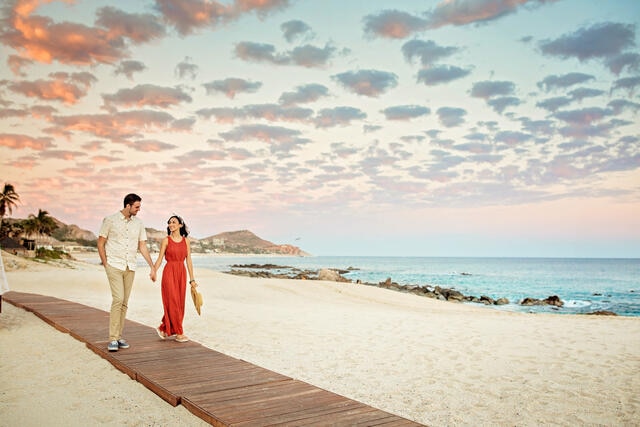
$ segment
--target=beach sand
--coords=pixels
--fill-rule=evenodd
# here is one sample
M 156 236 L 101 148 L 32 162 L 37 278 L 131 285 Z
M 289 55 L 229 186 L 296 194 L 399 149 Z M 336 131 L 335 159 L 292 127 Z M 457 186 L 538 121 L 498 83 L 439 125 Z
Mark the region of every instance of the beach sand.
M 509 313 L 490 308 L 445 302 L 363 285 L 314 281 L 245 278 L 202 269 L 195 271 L 205 303 L 199 317 L 188 299 L 184 331 L 191 339 L 213 349 L 334 392 L 397 415 L 433 426 L 476 426 L 585 425 L 640 426 L 640 318 L 600 316 Z M 202 421 L 180 406 L 174 408 L 115 368 L 68 335 L 61 333 L 31 314 L 4 302 L 0 320 L 0 425 L 203 425 Z M 67 261 L 65 266 L 44 265 L 3 254 L 11 290 L 55 296 L 108 311 L 111 299 L 104 270 L 99 265 Z M 148 279 L 149 268 L 138 270 L 129 306 L 128 319 L 156 327 L 163 313 L 159 286 Z

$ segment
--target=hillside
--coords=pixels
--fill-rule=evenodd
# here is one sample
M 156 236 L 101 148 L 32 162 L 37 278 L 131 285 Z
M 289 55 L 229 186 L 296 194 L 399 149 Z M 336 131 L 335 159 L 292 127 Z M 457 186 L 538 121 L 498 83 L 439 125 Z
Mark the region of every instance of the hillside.
M 201 239 L 190 236 L 193 253 L 220 253 L 243 254 L 275 254 L 297 256 L 306 256 L 310 255 L 298 247 L 287 244 L 276 244 L 261 238 L 248 230 L 240 230 L 221 233 Z M 52 237 L 59 241 L 72 241 L 93 246 L 97 240 L 97 236 L 93 232 L 82 229 L 75 225 L 68 225 L 54 218 L 59 228 L 54 232 Z M 158 230 L 151 228 L 146 228 L 149 246 L 152 251 L 158 251 L 162 240 L 166 235 L 166 230 Z
M 204 246 L 211 246 L 218 249 L 221 252 L 229 253 L 252 254 L 277 254 L 297 256 L 305 256 L 309 255 L 298 247 L 286 244 L 275 244 L 260 238 L 253 233 L 247 230 L 241 230 L 237 231 L 225 232 L 202 239 L 199 242 Z
M 201 239 L 190 236 L 192 243 L 191 247 L 194 253 L 218 253 L 241 254 L 273 254 L 297 256 L 308 256 L 309 254 L 303 251 L 299 247 L 287 244 L 276 244 L 263 239 L 248 230 L 241 230 L 221 233 Z M 82 229 L 76 225 L 68 225 L 58 219 L 52 218 L 58 227 L 52 234 L 52 238 L 47 238 L 46 244 L 54 246 L 62 245 L 62 242 L 75 242 L 82 246 L 96 246 L 97 237 L 93 232 Z M 158 230 L 151 228 L 146 228 L 149 246 L 151 251 L 156 253 L 159 249 L 161 240 L 166 236 L 166 229 Z M 16 219 L 4 219 L 9 222 L 17 222 L 22 220 Z

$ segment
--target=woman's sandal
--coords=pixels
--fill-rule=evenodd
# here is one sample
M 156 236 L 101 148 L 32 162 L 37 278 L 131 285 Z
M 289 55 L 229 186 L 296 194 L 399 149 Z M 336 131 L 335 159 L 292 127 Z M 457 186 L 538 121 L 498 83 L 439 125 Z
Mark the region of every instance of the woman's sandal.
M 158 328 L 155 329 L 157 333 L 160 338 L 160 339 L 165 340 L 167 338 L 167 334 L 162 331 Z
M 182 343 L 190 341 L 189 340 L 189 338 L 183 335 L 182 336 L 178 335 L 177 337 L 176 335 L 175 341 L 178 342 Z

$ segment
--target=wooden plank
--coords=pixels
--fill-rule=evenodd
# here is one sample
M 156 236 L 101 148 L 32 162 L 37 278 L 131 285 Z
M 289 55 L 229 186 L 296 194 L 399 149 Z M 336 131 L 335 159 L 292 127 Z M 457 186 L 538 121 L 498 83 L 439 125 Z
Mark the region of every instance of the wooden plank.
M 4 294 L 5 301 L 31 312 L 55 328 L 72 336 L 85 344 L 92 351 L 172 405 L 181 404 L 193 414 L 215 426 L 240 426 L 245 427 L 271 425 L 301 426 L 308 425 L 357 426 L 415 426 L 419 424 L 281 374 L 223 354 L 192 341 L 185 343 L 159 339 L 153 328 L 127 319 L 124 332 L 132 347 L 116 352 L 107 352 L 109 312 L 48 296 L 10 291 Z

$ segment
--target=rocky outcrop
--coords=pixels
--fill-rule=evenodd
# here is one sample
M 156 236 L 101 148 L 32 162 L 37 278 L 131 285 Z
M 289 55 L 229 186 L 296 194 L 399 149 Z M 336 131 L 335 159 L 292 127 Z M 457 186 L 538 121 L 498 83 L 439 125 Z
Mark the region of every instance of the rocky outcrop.
M 602 315 L 613 316 L 617 316 L 617 313 L 611 311 L 603 310 L 599 310 L 597 311 L 585 314 L 592 315 Z
M 558 307 L 564 306 L 564 303 L 558 296 L 554 295 L 542 300 L 528 297 L 523 299 L 520 303 L 520 305 L 527 306 L 531 306 L 548 305 Z
M 204 238 L 199 240 L 199 244 L 203 252 L 234 253 L 241 254 L 274 254 L 294 256 L 308 256 L 309 254 L 303 251 L 298 247 L 288 244 L 275 244 L 260 238 L 253 233 L 247 230 L 226 232 Z
M 320 280 L 340 282 L 350 282 L 352 281 L 344 277 L 337 271 L 333 269 L 320 269 L 318 273 L 317 279 Z

